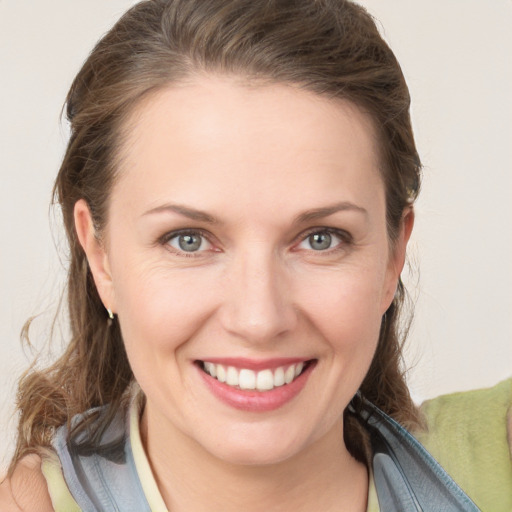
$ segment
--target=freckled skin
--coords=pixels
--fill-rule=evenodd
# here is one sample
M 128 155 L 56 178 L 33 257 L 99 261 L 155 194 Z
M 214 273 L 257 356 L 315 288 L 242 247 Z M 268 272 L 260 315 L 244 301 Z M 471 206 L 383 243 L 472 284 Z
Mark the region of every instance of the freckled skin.
M 393 298 L 410 230 L 403 232 L 393 252 L 386 233 L 384 188 L 378 169 L 373 129 L 369 119 L 348 102 L 336 102 L 290 86 L 272 85 L 248 88 L 228 79 L 202 76 L 191 85 L 163 90 L 141 102 L 128 127 L 120 178 L 111 196 L 105 251 L 88 236 L 88 210 L 83 203 L 76 204 L 77 225 L 104 304 L 117 313 L 134 375 L 148 397 L 142 425 L 149 452 L 181 453 L 188 459 L 240 465 L 271 465 L 293 460 L 318 450 L 318 459 L 350 460 L 342 441 L 342 413 L 362 381 L 375 351 L 381 319 Z M 318 362 L 301 394 L 277 410 L 259 414 L 236 410 L 216 399 L 203 384 L 194 361 L 217 357 L 272 358 L 301 356 Z M 298 220 L 304 212 L 342 203 L 356 205 L 325 216 Z M 214 221 L 196 220 L 170 209 L 157 210 L 163 205 L 177 205 L 207 213 Z M 183 251 L 179 230 L 203 237 L 199 250 Z M 312 233 L 320 234 L 322 243 L 313 243 Z M 328 231 L 331 244 L 324 243 Z

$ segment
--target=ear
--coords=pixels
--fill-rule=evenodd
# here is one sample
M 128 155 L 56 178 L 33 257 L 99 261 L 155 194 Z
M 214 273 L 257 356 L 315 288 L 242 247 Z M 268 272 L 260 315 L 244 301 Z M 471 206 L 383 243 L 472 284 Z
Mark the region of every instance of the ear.
M 74 210 L 74 219 L 76 232 L 80 243 L 86 255 L 94 280 L 97 289 L 105 308 L 115 312 L 114 287 L 107 252 L 103 243 L 98 237 L 96 232 L 88 205 L 84 199 L 81 199 L 75 203 Z
M 403 213 L 397 238 L 394 242 L 389 258 L 387 271 L 386 284 L 382 304 L 382 314 L 388 309 L 392 302 L 395 295 L 399 279 L 405 263 L 406 251 L 407 245 L 411 235 L 414 224 L 414 211 L 412 206 L 405 209 Z

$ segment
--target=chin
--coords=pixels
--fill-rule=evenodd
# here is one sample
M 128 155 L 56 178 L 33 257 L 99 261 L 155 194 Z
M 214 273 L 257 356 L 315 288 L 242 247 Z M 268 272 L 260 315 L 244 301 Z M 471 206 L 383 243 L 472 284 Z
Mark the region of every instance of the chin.
M 249 428 L 231 429 L 226 429 L 224 433 L 215 435 L 214 439 L 205 440 L 203 446 L 212 456 L 229 464 L 244 466 L 264 466 L 277 464 L 290 459 L 302 452 L 309 445 L 308 436 L 299 432 L 293 433 L 290 428 L 280 428 L 276 426 L 269 430 L 253 424 Z
M 290 447 L 284 448 L 281 446 L 273 446 L 266 444 L 266 446 L 262 446 L 251 443 L 249 447 L 247 442 L 245 446 L 232 446 L 221 449 L 217 448 L 217 453 L 213 453 L 213 455 L 229 464 L 240 466 L 263 466 L 276 465 L 292 458 L 296 455 L 298 450 L 295 450 Z

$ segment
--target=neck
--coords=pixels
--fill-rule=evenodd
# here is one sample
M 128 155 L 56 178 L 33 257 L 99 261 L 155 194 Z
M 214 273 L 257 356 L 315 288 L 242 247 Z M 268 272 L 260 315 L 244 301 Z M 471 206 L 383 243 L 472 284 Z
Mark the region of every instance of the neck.
M 291 458 L 274 464 L 258 465 L 238 465 L 221 460 L 209 453 L 182 432 L 154 418 L 146 407 L 141 424 L 141 435 L 156 481 L 168 510 L 173 512 L 208 511 L 273 511 L 284 510 L 325 512 L 358 511 L 366 510 L 368 479 L 366 467 L 351 457 L 344 444 L 342 421 L 338 422 L 327 434 Z

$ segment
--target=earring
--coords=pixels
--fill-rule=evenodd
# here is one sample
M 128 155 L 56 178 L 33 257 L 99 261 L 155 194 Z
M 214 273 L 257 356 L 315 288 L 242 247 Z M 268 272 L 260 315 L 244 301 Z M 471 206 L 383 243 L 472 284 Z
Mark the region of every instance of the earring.
M 109 319 L 113 320 L 114 318 L 114 314 L 111 310 L 107 308 L 107 311 Z

